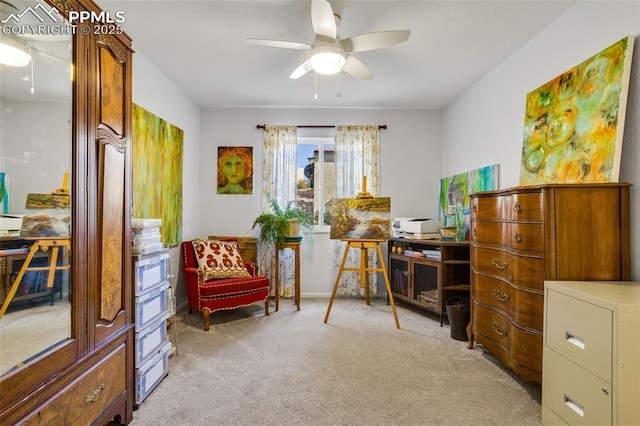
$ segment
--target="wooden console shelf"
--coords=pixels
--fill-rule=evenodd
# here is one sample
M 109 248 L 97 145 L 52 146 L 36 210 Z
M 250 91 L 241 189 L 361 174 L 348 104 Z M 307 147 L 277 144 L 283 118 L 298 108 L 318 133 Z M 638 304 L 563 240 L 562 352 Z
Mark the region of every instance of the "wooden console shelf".
M 470 289 L 470 247 L 469 242 L 463 242 L 432 240 L 420 240 L 398 238 L 389 240 L 388 251 L 389 278 L 392 292 L 395 300 L 401 301 L 440 315 L 440 324 L 442 327 L 446 311 L 446 301 L 453 296 L 460 296 L 469 297 Z M 435 253 L 427 257 L 423 254 L 423 249 Z M 415 256 L 407 252 L 418 252 Z

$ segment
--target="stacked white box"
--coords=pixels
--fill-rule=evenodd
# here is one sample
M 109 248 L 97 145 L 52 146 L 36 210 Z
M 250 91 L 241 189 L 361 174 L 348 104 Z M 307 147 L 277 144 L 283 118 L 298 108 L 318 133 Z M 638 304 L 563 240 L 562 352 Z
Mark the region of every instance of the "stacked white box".
M 169 290 L 171 286 L 169 279 L 169 266 L 170 258 L 169 249 L 163 249 L 151 253 L 133 256 L 133 285 L 135 292 L 135 334 L 136 338 L 135 359 L 137 388 L 135 408 L 137 408 L 155 387 L 168 373 L 168 357 L 172 346 L 167 333 L 167 320 L 170 316 L 170 307 Z
M 163 244 L 161 240 L 160 228 L 162 223 L 162 219 L 134 218 L 132 221 L 132 254 L 137 255 L 142 255 L 156 252 L 163 249 Z

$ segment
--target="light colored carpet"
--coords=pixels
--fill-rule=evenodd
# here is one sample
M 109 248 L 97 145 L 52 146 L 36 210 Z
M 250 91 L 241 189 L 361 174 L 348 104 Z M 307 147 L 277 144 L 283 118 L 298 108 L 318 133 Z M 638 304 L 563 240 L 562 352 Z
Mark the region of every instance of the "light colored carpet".
M 466 348 L 467 343 L 451 339 L 449 326 L 440 327 L 438 320 L 400 305 L 397 309 L 401 330 L 396 329 L 391 310 L 384 299 L 373 299 L 370 307 L 360 298 L 336 298 L 328 324 L 323 323 L 329 299 L 303 298 L 299 313 L 291 299 L 281 300 L 279 311 L 265 317 L 261 304 L 213 314 L 211 331 L 203 332 L 201 315 L 180 311 L 177 316 L 178 347 L 179 355 L 170 358 L 170 373 L 134 413 L 133 425 L 483 425 L 537 425 L 541 423 L 540 386 L 521 381 L 480 346 L 472 350 Z
M 56 295 L 54 306 L 50 306 L 49 301 L 42 299 L 40 303 L 30 302 L 23 303 L 17 306 L 10 305 L 10 310 L 0 320 L 0 375 L 1 375 L 20 365 L 31 357 L 68 338 L 71 334 L 71 303 L 59 300 Z

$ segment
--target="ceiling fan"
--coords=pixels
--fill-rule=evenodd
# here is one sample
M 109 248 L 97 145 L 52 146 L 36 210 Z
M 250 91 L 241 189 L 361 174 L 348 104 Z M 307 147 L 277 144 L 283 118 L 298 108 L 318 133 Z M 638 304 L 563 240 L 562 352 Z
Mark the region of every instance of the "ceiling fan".
M 356 78 L 366 80 L 374 77 L 373 73 L 359 60 L 350 54 L 354 53 L 375 50 L 408 41 L 410 30 L 400 30 L 382 31 L 363 34 L 344 39 L 340 39 L 337 33 L 337 22 L 341 18 L 334 13 L 329 2 L 325 0 L 311 0 L 311 19 L 315 37 L 311 44 L 289 41 L 250 38 L 245 41 L 248 43 L 283 48 L 311 51 L 309 57 L 291 73 L 290 79 L 298 79 L 313 69 L 316 73 L 327 75 L 336 74 L 342 70 Z

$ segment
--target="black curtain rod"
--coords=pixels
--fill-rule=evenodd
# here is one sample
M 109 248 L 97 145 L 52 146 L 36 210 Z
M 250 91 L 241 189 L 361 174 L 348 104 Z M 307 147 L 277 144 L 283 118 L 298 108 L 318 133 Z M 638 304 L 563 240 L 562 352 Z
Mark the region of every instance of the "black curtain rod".
M 298 125 L 297 128 L 334 128 L 337 126 L 333 125 Z M 259 124 L 255 127 L 258 129 L 265 129 L 266 125 L 267 124 Z M 381 129 L 387 129 L 387 125 L 379 125 L 378 128 Z

